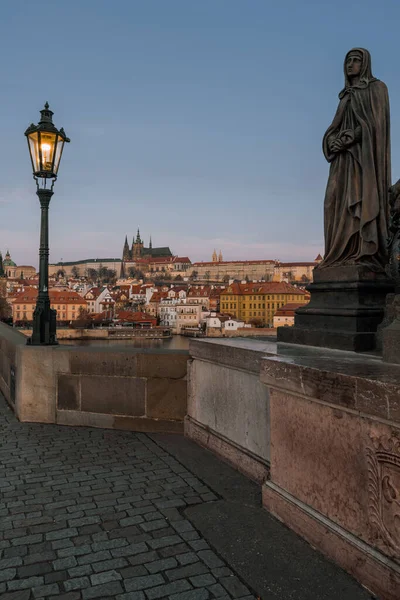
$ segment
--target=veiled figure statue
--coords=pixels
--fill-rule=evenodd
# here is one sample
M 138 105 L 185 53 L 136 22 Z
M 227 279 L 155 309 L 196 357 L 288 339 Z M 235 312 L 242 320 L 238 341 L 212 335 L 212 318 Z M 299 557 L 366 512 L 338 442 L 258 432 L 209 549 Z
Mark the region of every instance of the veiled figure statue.
M 388 192 L 391 184 L 389 99 L 386 85 L 372 76 L 370 52 L 362 48 L 354 48 L 347 53 L 344 63 L 345 86 L 339 95 L 340 102 L 334 118 L 323 139 L 323 151 L 327 161 L 331 164 L 324 205 L 325 256 L 318 268 L 348 265 L 365 265 L 376 271 L 384 270 L 387 260 L 388 210 Z

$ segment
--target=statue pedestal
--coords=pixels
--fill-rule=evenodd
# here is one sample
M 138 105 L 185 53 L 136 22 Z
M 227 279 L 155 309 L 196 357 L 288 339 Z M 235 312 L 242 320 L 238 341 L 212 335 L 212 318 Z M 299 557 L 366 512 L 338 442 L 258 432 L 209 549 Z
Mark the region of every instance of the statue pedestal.
M 333 266 L 314 270 L 313 283 L 308 286 L 311 296 L 309 304 L 296 310 L 294 327 L 281 327 L 277 329 L 278 342 L 333 348 L 358 352 L 372 350 L 376 347 L 376 330 L 384 316 L 384 312 L 386 295 L 394 291 L 394 287 L 384 272 L 375 272 L 364 266 Z

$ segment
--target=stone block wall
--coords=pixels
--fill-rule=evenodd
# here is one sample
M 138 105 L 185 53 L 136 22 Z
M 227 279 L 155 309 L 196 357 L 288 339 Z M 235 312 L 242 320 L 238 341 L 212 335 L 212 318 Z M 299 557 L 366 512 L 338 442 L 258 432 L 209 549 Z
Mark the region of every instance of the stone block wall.
M 105 347 L 90 348 L 66 346 L 26 346 L 26 336 L 0 323 L 0 389 L 21 421 L 111 428 L 155 432 L 159 431 L 172 433 L 183 432 L 183 422 L 187 406 L 187 375 L 188 351 L 172 350 L 134 349 L 130 347 L 113 348 Z
M 380 598 L 387 600 L 398 600 L 400 593 L 400 368 L 386 365 L 379 359 L 336 351 L 308 349 L 292 345 L 286 356 L 266 357 L 262 362 L 261 379 L 270 390 L 271 434 L 271 464 L 270 479 L 263 484 L 263 506 L 353 575 Z
M 192 359 L 189 366 L 188 383 L 188 412 L 185 422 L 185 435 L 214 452 L 229 462 L 236 468 L 257 481 L 262 482 L 268 474 L 270 452 L 269 443 L 269 399 L 268 390 L 259 381 L 261 359 L 268 351 L 268 342 L 240 340 L 191 340 L 190 345 L 190 354 Z
M 186 413 L 187 399 L 187 383 L 186 379 L 188 352 L 148 352 L 142 351 L 114 352 L 74 350 L 70 351 L 69 373 L 57 373 L 56 383 L 57 411 L 56 417 L 58 423 L 68 425 L 80 425 L 147 431 L 183 432 L 183 420 Z
M 6 399 L 9 404 L 13 406 L 15 403 L 15 388 L 17 353 L 17 347 L 26 345 L 26 338 L 21 333 L 2 323 L 0 323 L 0 391 Z

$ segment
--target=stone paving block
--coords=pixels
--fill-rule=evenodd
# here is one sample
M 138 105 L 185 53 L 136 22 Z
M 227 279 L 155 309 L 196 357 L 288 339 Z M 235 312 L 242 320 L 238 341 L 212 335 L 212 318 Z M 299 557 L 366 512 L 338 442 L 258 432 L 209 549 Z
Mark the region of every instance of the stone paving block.
M 30 596 L 30 590 L 28 589 L 29 590 L 17 591 L 18 592 L 3 593 L 1 597 L 2 600 L 29 600 Z
M 202 574 L 208 571 L 207 567 L 200 561 L 193 564 L 186 565 L 172 570 L 166 571 L 166 575 L 169 580 L 172 581 L 179 579 Z
M 42 575 L 48 573 L 52 571 L 52 567 L 50 563 L 46 562 L 42 562 L 38 563 L 34 563 L 29 565 L 22 566 L 18 568 L 18 577 L 23 578 L 33 576 L 37 576 Z
M 217 598 L 222 596 L 226 596 L 227 593 L 226 590 L 223 586 L 218 583 L 217 583 L 213 585 L 212 585 L 208 588 L 211 593 L 213 597 Z
M 216 583 L 216 579 L 209 573 L 204 573 L 206 574 L 199 575 L 192 577 L 189 578 L 189 580 L 194 587 L 204 587 L 209 586 Z
M 17 572 L 16 568 L 7 568 L 9 569 L 4 569 L 0 571 L 0 582 L 7 582 L 11 580 L 16 576 Z
M 116 594 L 120 594 L 124 591 L 119 581 L 111 581 L 111 582 L 89 588 L 82 591 L 82 596 L 83 600 L 87 600 L 95 598 L 99 598 L 103 599 L 108 596 L 115 597 Z
M 149 572 L 150 573 L 155 573 L 176 567 L 178 564 L 176 559 L 172 557 L 168 558 L 162 559 L 149 563 L 144 564 Z
M 62 582 L 68 579 L 69 578 L 69 574 L 68 572 L 64 570 L 65 571 L 57 571 L 46 574 L 44 576 L 45 583 L 46 585 L 52 583 Z
M 116 596 L 116 600 L 145 600 L 145 596 L 143 592 L 141 591 L 137 591 L 135 592 L 131 592 L 123 594 Z
M 90 586 L 90 581 L 88 577 L 80 577 L 76 578 L 73 578 L 66 581 L 65 580 L 64 586 L 66 591 L 68 591 L 80 589 L 84 589 Z
M 51 584 L 32 588 L 33 597 L 36 599 L 37 598 L 42 598 L 53 595 L 57 595 L 59 592 L 59 586 L 55 583 Z
M 28 589 L 32 588 L 36 586 L 40 586 L 44 584 L 44 579 L 41 575 L 40 577 L 31 577 L 24 579 L 9 581 L 8 580 L 7 587 L 9 591 Z
M 142 590 L 147 588 L 151 588 L 164 583 L 164 578 L 159 574 L 150 575 L 139 577 L 135 577 L 124 581 L 125 588 L 127 592 Z
M 199 558 L 210 568 L 212 569 L 220 567 L 223 567 L 224 565 L 223 561 L 211 550 L 202 550 L 198 552 L 198 554 Z
M 94 586 L 107 583 L 113 581 L 117 581 L 122 579 L 121 574 L 114 570 L 109 570 L 92 575 L 90 578 L 92 585 Z
M 204 588 L 200 589 L 197 589 L 186 592 L 171 595 L 169 598 L 171 600 L 207 600 L 210 596 L 209 591 Z
M 172 535 L 173 536 L 167 536 L 157 539 L 151 540 L 148 542 L 150 546 L 154 549 L 163 548 L 167 546 L 172 546 L 176 544 L 179 544 L 183 541 L 180 537 Z
M 119 570 L 120 573 L 123 579 L 129 579 L 135 577 L 148 575 L 148 570 L 142 565 L 138 565 L 134 566 L 130 566 Z
M 186 580 L 182 580 L 168 583 L 146 590 L 146 595 L 149 600 L 155 600 L 166 596 L 171 597 L 171 595 L 191 589 L 190 583 Z
M 248 589 L 242 584 L 238 578 L 233 576 L 234 577 L 224 577 L 219 580 L 220 582 L 226 589 L 233 598 L 240 598 L 241 596 L 245 596 L 250 594 Z

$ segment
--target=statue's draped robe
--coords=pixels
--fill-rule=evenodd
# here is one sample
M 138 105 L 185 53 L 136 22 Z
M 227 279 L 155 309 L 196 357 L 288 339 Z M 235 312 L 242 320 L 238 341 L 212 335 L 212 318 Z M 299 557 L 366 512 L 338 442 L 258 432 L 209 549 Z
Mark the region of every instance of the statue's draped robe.
M 364 87 L 346 87 L 340 95 L 341 99 L 335 116 L 323 139 L 323 151 L 326 158 L 331 164 L 324 205 L 325 241 L 325 257 L 320 267 L 348 264 L 365 264 L 381 270 L 387 262 L 386 242 L 387 238 L 388 204 L 388 191 L 391 184 L 390 162 L 389 103 L 386 85 L 373 77 Z M 329 151 L 329 142 L 342 134 L 348 129 L 356 132 L 356 142 L 344 151 L 337 154 Z

